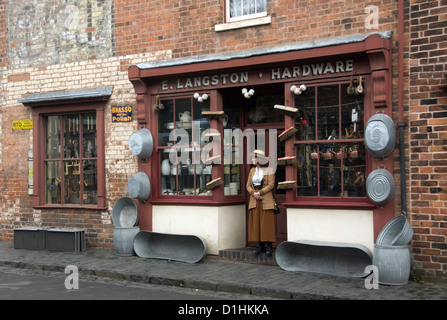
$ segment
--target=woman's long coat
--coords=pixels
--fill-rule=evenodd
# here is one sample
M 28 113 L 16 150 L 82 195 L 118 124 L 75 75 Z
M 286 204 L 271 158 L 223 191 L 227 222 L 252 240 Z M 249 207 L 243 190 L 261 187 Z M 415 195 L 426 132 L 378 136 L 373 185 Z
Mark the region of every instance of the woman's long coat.
M 256 207 L 256 199 L 253 195 L 254 193 L 259 191 L 263 198 L 262 202 L 264 210 L 273 210 L 274 208 L 273 190 L 275 185 L 275 175 L 272 169 L 268 167 L 263 169 L 264 174 L 263 181 L 263 185 L 261 190 L 255 190 L 252 181 L 253 176 L 255 172 L 256 167 L 254 167 L 250 170 L 246 186 L 246 188 L 250 195 L 249 204 L 248 210 L 252 209 Z

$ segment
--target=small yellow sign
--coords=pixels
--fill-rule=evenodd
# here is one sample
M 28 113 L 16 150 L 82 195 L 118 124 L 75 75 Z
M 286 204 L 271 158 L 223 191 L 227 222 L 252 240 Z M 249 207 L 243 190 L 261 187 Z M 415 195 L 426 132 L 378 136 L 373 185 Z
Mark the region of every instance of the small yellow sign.
M 13 120 L 12 122 L 12 126 L 13 130 L 28 130 L 33 129 L 33 123 L 32 119 L 23 119 L 21 120 Z

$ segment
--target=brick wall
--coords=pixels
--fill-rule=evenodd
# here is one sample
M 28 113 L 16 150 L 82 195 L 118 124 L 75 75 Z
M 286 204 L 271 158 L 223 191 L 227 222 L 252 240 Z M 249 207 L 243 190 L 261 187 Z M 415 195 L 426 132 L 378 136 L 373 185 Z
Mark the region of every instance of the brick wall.
M 6 0 L 0 0 L 0 71 L 2 67 L 6 65 L 7 59 L 6 60 L 7 54 L 7 46 L 6 25 Z M 0 78 L 1 76 L 1 71 L 0 73 Z M 0 91 L 1 93 L 1 89 L 0 87 Z
M 409 152 L 410 186 L 409 211 L 415 233 L 412 244 L 414 261 L 416 266 L 433 272 L 438 275 L 444 275 L 447 271 L 447 40 L 447 1 L 410 1 L 410 25 L 409 29 L 410 43 L 409 61 L 410 65 L 410 73 L 409 86 L 411 90 L 409 95 L 410 125 L 410 148 Z
M 25 226 L 52 226 L 74 228 L 85 228 L 88 246 L 112 246 L 113 225 L 111 221 L 111 211 L 116 200 L 127 194 L 127 179 L 137 172 L 137 161 L 129 151 L 127 142 L 130 134 L 136 130 L 136 121 L 119 123 L 111 123 L 111 106 L 124 105 L 135 105 L 135 95 L 123 64 L 137 63 L 161 58 L 151 54 L 129 56 L 118 58 L 99 59 L 61 64 L 55 64 L 44 67 L 33 67 L 10 69 L 3 71 L 0 85 L 6 90 L 7 94 L 2 96 L 2 107 L 0 111 L 2 130 L 0 137 L 0 162 L 1 166 L 0 177 L 0 193 L 2 197 L 0 204 L 0 239 L 12 239 L 14 228 Z M 18 103 L 27 93 L 46 92 L 94 87 L 113 86 L 113 93 L 106 106 L 105 123 L 106 150 L 105 154 L 106 172 L 107 210 L 103 212 L 91 210 L 33 210 L 32 205 L 32 197 L 28 195 L 28 179 L 27 154 L 32 148 L 32 130 L 12 130 L 12 120 L 31 119 L 31 110 Z M 137 115 L 133 113 L 135 120 Z
M 271 46 L 317 39 L 372 32 L 365 28 L 365 20 L 368 16 L 364 9 L 369 5 L 379 6 L 379 31 L 394 30 L 397 24 L 397 1 L 390 0 L 357 2 L 348 0 L 314 1 L 302 1 L 272 0 L 268 1 L 268 12 L 272 13 L 272 23 L 267 25 L 221 32 L 216 32 L 214 26 L 224 22 L 223 0 L 183 1 L 164 0 L 154 1 L 138 0 L 134 1 L 115 1 L 115 51 L 117 56 L 163 49 L 172 51 L 172 58 L 193 56 Z

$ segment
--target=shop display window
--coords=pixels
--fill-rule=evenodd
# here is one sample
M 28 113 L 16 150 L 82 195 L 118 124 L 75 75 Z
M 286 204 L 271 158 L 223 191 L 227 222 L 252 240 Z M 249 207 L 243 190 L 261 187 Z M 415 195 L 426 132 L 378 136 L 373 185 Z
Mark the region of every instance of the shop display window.
M 242 147 L 240 149 L 241 144 L 240 137 L 234 129 L 241 129 L 241 99 L 236 95 L 229 95 L 223 97 L 223 109 L 226 115 L 226 117 L 223 123 L 224 137 L 223 141 L 224 151 L 224 195 L 229 196 L 240 195 L 246 186 L 241 181 L 242 166 L 240 160 L 244 155 Z
M 208 196 L 212 196 L 212 191 L 206 189 L 206 184 L 211 181 L 212 165 L 205 165 L 202 157 L 203 149 L 209 143 L 210 123 L 210 119 L 202 117 L 202 112 L 210 110 L 210 98 L 200 101 L 193 97 L 177 98 L 160 100 L 164 108 L 158 112 L 158 146 L 160 157 L 160 169 L 161 178 L 160 195 Z
M 45 194 L 46 204 L 55 204 L 96 205 L 98 200 L 97 195 L 98 186 L 97 171 L 97 137 L 96 116 L 95 112 L 86 113 L 49 116 L 45 118 L 45 125 L 46 129 L 45 140 L 45 170 L 46 192 Z
M 295 103 L 299 113 L 296 122 L 295 146 L 297 151 L 297 197 L 306 197 L 361 198 L 366 196 L 365 184 L 366 164 L 366 155 L 363 141 L 364 125 L 363 115 L 364 113 L 363 96 L 349 90 L 349 84 L 308 86 L 306 91 L 295 97 Z

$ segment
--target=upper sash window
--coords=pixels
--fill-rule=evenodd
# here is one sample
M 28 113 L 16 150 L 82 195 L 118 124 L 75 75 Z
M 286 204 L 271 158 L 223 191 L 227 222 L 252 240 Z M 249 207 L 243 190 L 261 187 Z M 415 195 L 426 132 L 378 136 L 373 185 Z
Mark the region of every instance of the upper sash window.
M 226 0 L 226 22 L 230 22 L 261 17 L 267 16 L 267 0 Z

